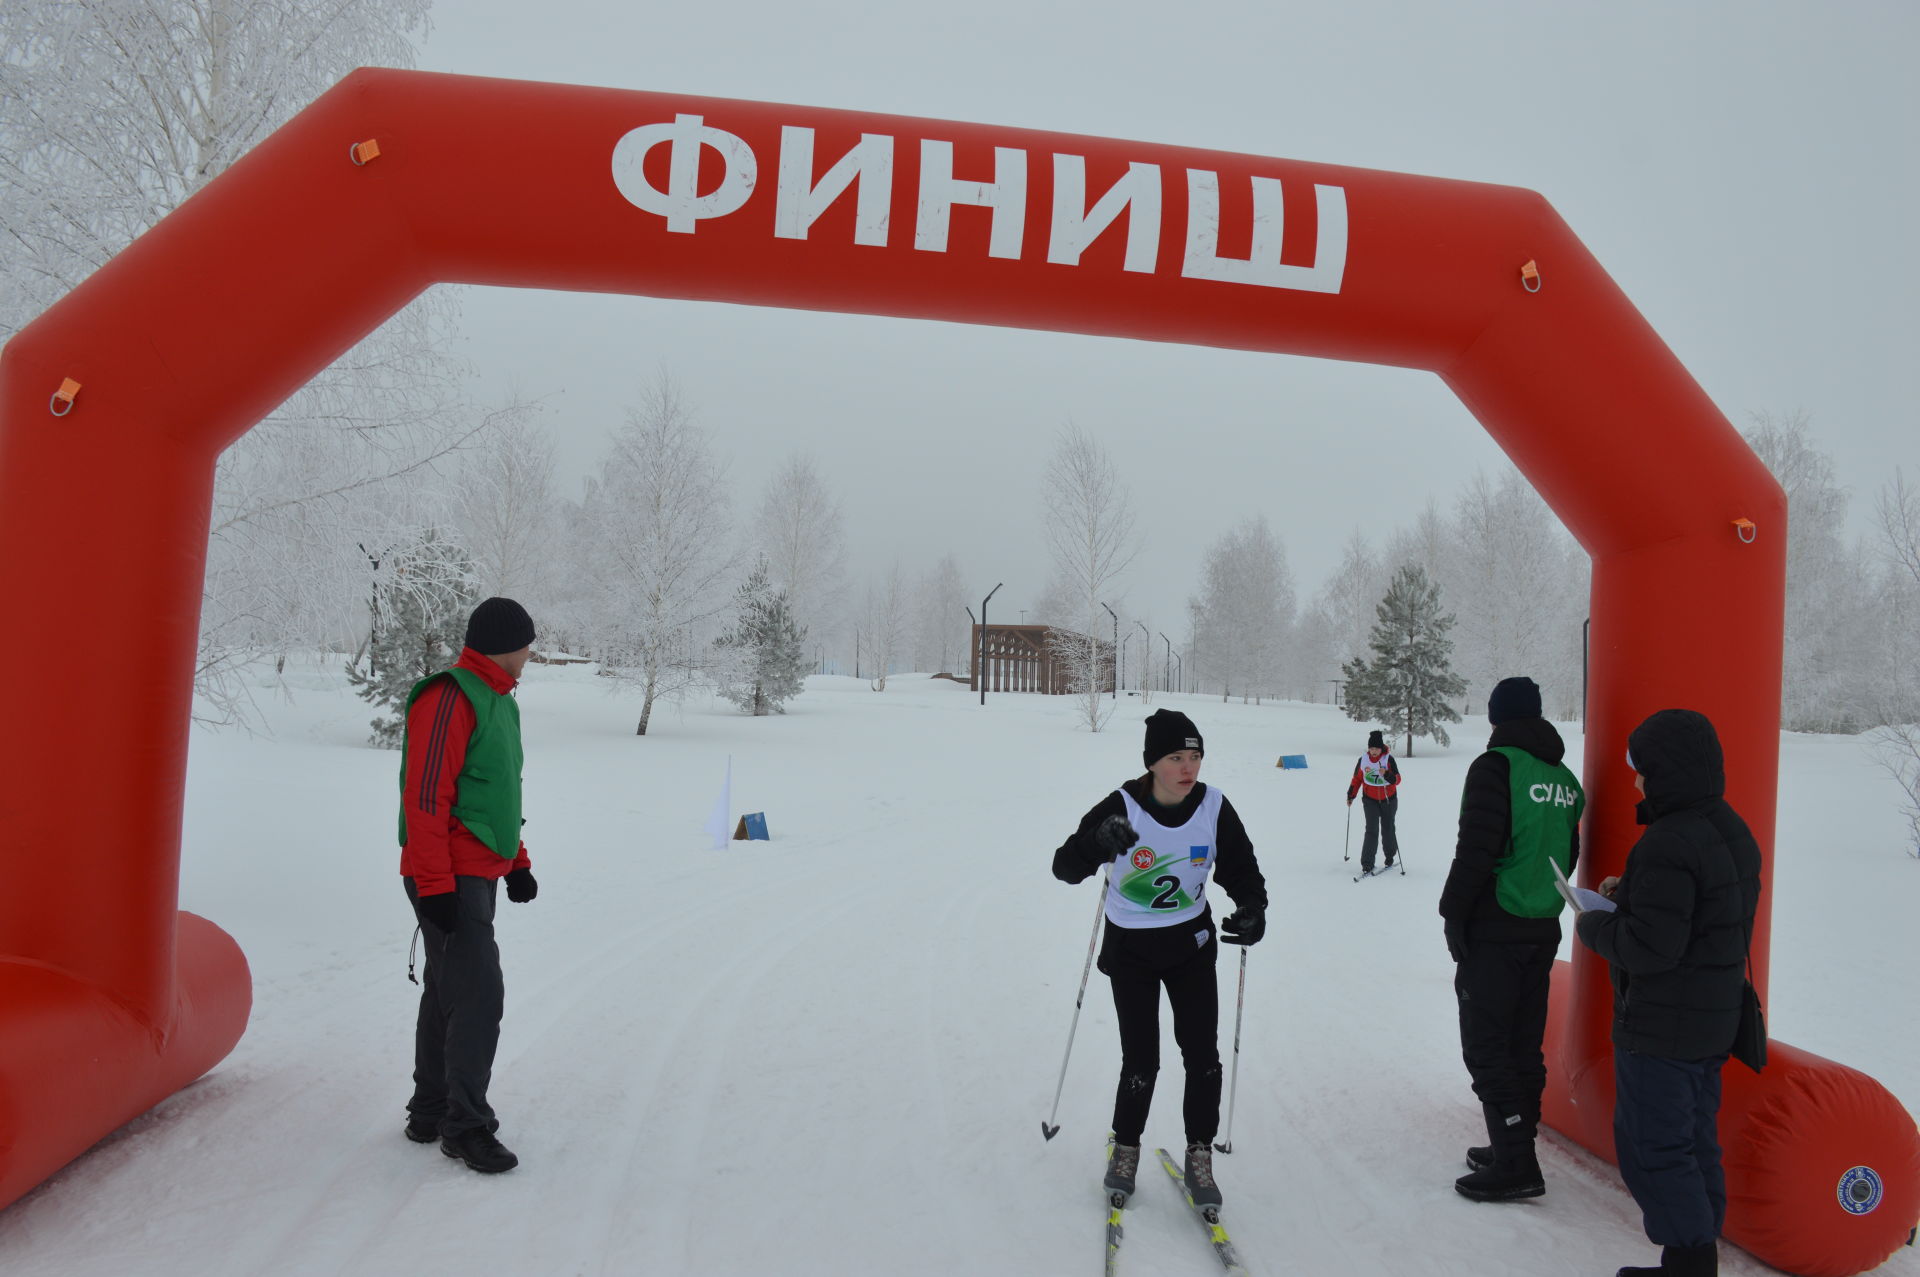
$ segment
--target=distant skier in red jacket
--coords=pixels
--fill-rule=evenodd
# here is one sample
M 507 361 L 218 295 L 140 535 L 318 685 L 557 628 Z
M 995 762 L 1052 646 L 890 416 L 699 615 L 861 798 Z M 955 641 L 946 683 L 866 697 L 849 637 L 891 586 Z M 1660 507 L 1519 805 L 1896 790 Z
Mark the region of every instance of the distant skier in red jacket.
M 1394 866 L 1398 856 L 1398 844 L 1395 823 L 1397 812 L 1397 788 L 1402 778 L 1396 763 L 1385 744 L 1382 731 L 1374 730 L 1369 735 L 1366 754 L 1357 761 L 1347 792 L 1347 804 L 1351 806 L 1357 794 L 1364 792 L 1363 805 L 1365 824 L 1361 861 L 1363 875 L 1373 873 L 1376 848 L 1384 836 L 1385 856 L 1383 870 Z

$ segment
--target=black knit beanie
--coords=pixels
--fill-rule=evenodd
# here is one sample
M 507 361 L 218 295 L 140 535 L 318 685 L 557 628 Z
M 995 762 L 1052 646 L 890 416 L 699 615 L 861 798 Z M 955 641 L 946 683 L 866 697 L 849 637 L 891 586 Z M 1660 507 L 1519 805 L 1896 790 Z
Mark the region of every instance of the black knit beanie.
M 1186 750 L 1204 751 L 1203 739 L 1192 721 L 1184 714 L 1177 711 L 1162 709 L 1156 711 L 1145 720 L 1146 726 L 1143 761 L 1149 768 L 1159 759 L 1171 753 Z
M 1382 730 L 1372 730 L 1369 735 L 1367 742 L 1367 749 L 1379 748 L 1385 751 L 1386 747 Z
M 1501 680 L 1492 691 L 1488 704 L 1488 717 L 1491 724 L 1497 726 L 1510 720 L 1542 717 L 1542 701 L 1539 687 L 1532 679 L 1524 676 L 1517 676 Z
M 464 642 L 467 647 L 488 656 L 509 654 L 530 646 L 535 636 L 534 623 L 524 607 L 514 600 L 501 597 L 493 597 L 485 600 L 474 609 L 467 626 Z

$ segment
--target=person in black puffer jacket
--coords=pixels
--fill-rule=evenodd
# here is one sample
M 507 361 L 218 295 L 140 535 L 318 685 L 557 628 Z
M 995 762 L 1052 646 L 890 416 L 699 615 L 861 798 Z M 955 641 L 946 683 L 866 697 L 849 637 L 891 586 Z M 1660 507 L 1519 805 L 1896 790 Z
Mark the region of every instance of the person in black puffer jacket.
M 1746 823 L 1726 802 L 1722 749 L 1710 720 L 1696 711 L 1668 708 L 1651 715 L 1629 736 L 1629 755 L 1643 799 L 1636 814 L 1646 830 L 1629 853 L 1622 875 L 1601 884 L 1618 909 L 1583 911 L 1575 919 L 1578 938 L 1610 963 L 1614 994 L 1615 1140 L 1621 1174 L 1642 1212 L 1647 1238 L 1664 1249 L 1660 1266 L 1620 1268 L 1620 1277 L 1656 1274 L 1709 1277 L 1717 1272 L 1717 1242 L 1727 1206 L 1717 1133 L 1722 1071 L 1739 1024 L 1747 952 L 1760 892 L 1761 852 Z

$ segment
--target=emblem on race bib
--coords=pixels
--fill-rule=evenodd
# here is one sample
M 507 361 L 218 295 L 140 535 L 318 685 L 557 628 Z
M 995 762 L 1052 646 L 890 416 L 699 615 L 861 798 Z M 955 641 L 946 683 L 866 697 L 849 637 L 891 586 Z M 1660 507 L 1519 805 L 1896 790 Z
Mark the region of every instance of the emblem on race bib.
M 1204 865 L 1207 861 L 1211 846 L 1203 845 L 1190 847 L 1189 855 L 1190 865 L 1196 867 Z
M 1156 856 L 1152 849 L 1144 846 L 1134 850 L 1131 854 L 1131 862 L 1136 869 L 1144 871 L 1152 868 L 1155 862 Z

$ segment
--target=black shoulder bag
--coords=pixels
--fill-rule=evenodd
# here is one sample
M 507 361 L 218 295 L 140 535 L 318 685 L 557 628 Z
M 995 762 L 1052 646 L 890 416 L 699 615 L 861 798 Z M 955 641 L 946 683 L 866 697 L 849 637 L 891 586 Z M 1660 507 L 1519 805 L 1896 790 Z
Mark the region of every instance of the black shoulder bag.
M 1757 1073 L 1761 1072 L 1766 1064 L 1768 1040 L 1763 1006 L 1751 978 L 1751 928 L 1746 931 L 1746 972 L 1743 984 L 1739 1020 L 1730 1055 Z

